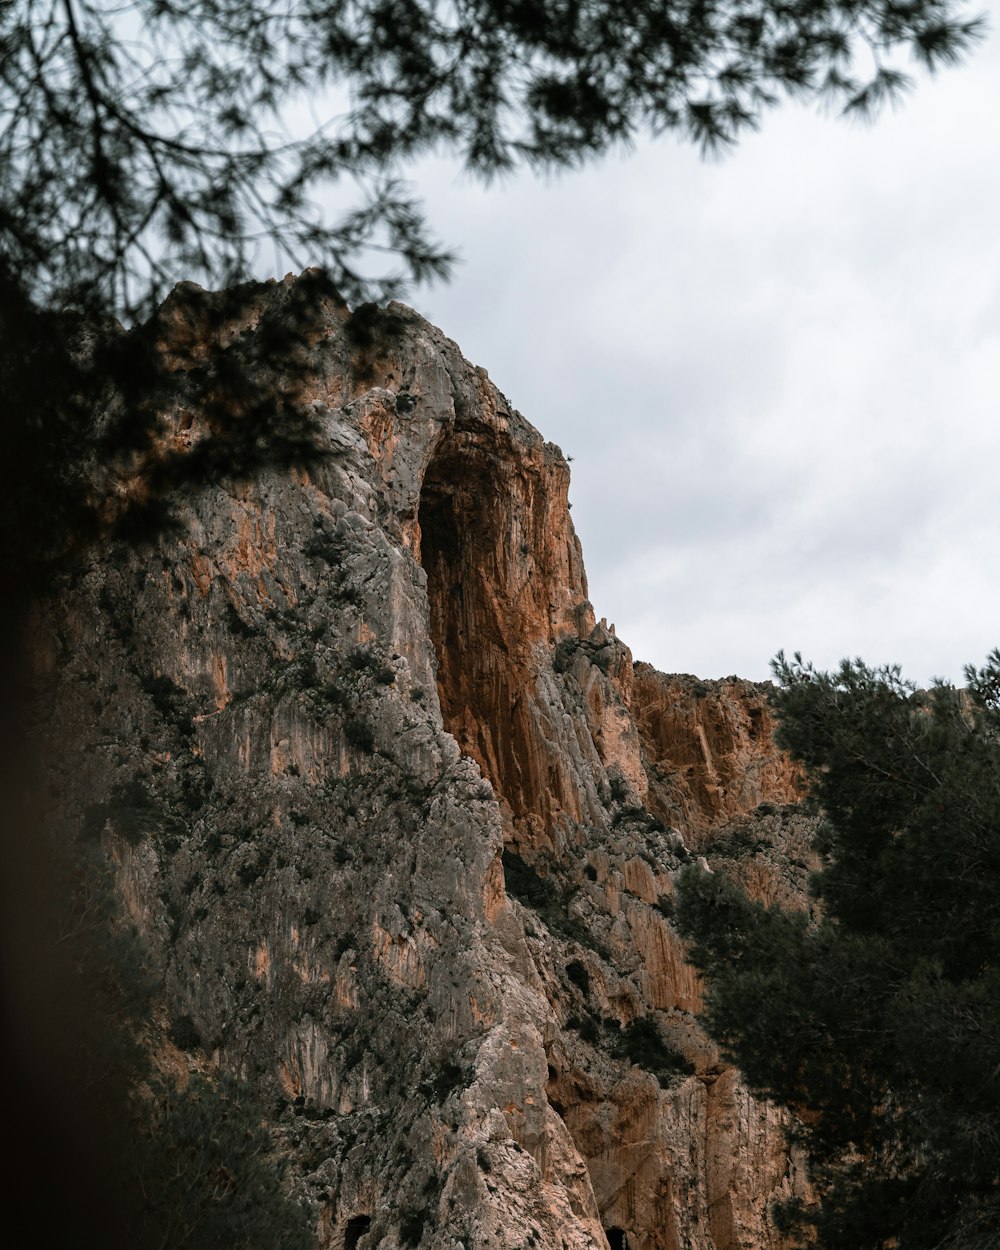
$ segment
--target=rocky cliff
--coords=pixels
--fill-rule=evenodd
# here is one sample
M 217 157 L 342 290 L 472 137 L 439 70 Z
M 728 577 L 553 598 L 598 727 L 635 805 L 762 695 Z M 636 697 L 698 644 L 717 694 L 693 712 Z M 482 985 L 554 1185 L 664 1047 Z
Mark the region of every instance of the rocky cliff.
M 107 847 L 120 893 L 162 976 L 164 1025 L 184 1048 L 179 1065 L 223 1068 L 252 1083 L 274 1109 L 271 1129 L 292 1159 L 295 1190 L 311 1211 L 318 1246 L 346 1250 L 509 1247 L 752 1250 L 783 1246 L 768 1214 L 771 1197 L 803 1191 L 804 1180 L 784 1146 L 780 1113 L 748 1095 L 696 1024 L 700 988 L 671 922 L 674 875 L 695 853 L 730 858 L 762 897 L 797 897 L 809 854 L 794 772 L 774 747 L 764 689 L 735 679 L 705 683 L 642 666 L 594 613 L 567 505 L 568 465 L 450 340 L 403 305 L 353 314 L 331 299 L 311 332 L 297 396 L 321 429 L 322 455 L 307 472 L 272 469 L 188 491 L 179 529 L 150 543 L 92 547 L 35 615 L 32 664 L 47 714 L 33 731 L 38 753 L 50 763 L 53 822 Z M 200 333 L 199 368 L 210 372 L 239 350 L 263 378 L 281 378 L 282 362 L 253 355 L 254 338 L 281 316 L 296 287 L 289 279 L 254 290 L 237 317 L 206 333 L 196 315 L 212 298 L 181 288 L 160 311 L 157 329 L 167 356 L 180 336 Z M 175 392 L 164 402 L 165 442 L 195 451 L 209 428 L 178 363 Z

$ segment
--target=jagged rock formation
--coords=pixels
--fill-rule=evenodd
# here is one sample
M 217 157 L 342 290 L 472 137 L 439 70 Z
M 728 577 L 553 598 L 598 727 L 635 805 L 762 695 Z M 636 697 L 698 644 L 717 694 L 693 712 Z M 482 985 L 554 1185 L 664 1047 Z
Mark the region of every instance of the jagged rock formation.
M 752 1250 L 783 1246 L 767 1204 L 805 1185 L 783 1142 L 779 1112 L 750 1098 L 696 1025 L 699 985 L 670 922 L 674 876 L 693 851 L 740 857 L 762 896 L 793 896 L 805 868 L 803 823 L 794 810 L 796 775 L 774 748 L 762 689 L 736 680 L 703 684 L 641 666 L 593 611 L 567 505 L 568 465 L 443 334 L 401 305 L 361 319 L 333 301 L 311 338 L 301 403 L 315 406 L 325 454 L 309 473 L 269 471 L 190 493 L 180 534 L 91 554 L 36 616 L 34 665 L 49 717 L 35 729 L 39 751 L 52 760 L 54 819 L 109 847 L 122 896 L 164 975 L 166 1020 L 183 1022 L 190 1051 L 251 1081 L 275 1106 L 274 1130 L 294 1159 L 296 1188 L 313 1213 L 319 1246 L 342 1250 L 503 1247 Z M 293 280 L 255 290 L 238 318 L 203 342 L 203 365 L 251 349 L 260 324 L 281 317 Z M 179 376 L 164 437 L 196 448 L 204 429 Z M 164 345 L 198 329 L 190 291 L 178 291 L 158 317 Z M 781 849 L 798 839 L 797 866 Z
M 657 815 L 683 825 L 688 846 L 700 846 L 707 830 L 746 814 L 764 803 L 793 803 L 800 795 L 800 774 L 788 758 L 773 748 L 774 721 L 763 687 L 734 677 L 707 683 L 691 677 L 661 674 L 647 664 L 634 666 L 634 694 L 630 708 L 641 735 L 650 782 L 649 806 Z

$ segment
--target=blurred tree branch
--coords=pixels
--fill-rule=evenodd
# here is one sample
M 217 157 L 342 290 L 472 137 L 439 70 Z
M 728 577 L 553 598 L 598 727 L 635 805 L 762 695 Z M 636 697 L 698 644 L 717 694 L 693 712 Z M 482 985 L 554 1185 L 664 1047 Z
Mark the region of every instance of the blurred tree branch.
M 351 303 L 398 294 L 409 283 L 447 275 L 452 258 L 431 236 L 419 206 L 399 176 L 409 162 L 431 150 L 451 152 L 486 179 L 523 165 L 542 170 L 577 165 L 635 137 L 640 130 L 677 132 L 709 152 L 732 144 L 785 95 L 822 100 L 850 114 L 868 116 L 909 86 L 909 78 L 890 60 L 903 49 L 929 70 L 959 61 L 983 30 L 982 19 L 965 17 L 963 0 L 645 0 L 626 5 L 610 0 L 343 0 L 5 0 L 0 15 L 0 252 L 27 294 L 46 306 L 141 317 L 181 277 L 223 287 L 250 275 L 263 243 L 273 243 L 279 263 L 298 269 L 317 264 Z M 333 187 L 345 206 L 340 218 L 325 218 L 317 199 Z M 397 267 L 376 273 L 381 255 Z

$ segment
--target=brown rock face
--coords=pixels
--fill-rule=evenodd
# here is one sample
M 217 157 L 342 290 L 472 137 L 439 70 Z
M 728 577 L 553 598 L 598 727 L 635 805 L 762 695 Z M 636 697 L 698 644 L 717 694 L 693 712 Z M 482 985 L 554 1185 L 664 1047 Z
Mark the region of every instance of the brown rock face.
M 529 1245 L 545 1250 L 781 1250 L 768 1203 L 805 1186 L 783 1143 L 780 1114 L 749 1096 L 696 1024 L 700 988 L 670 921 L 674 878 L 694 847 L 761 880 L 761 893 L 798 889 L 782 858 L 793 818 L 774 807 L 795 797 L 795 773 L 774 748 L 763 688 L 664 676 L 641 664 L 593 613 L 566 501 L 568 465 L 441 333 L 400 305 L 353 315 L 332 302 L 302 349 L 308 368 L 296 391 L 320 426 L 323 455 L 309 473 L 269 470 L 189 492 L 179 535 L 92 553 L 43 607 L 35 641 L 46 714 L 32 730 L 38 754 L 50 763 L 53 823 L 70 839 L 84 832 L 109 848 L 123 899 L 161 974 L 163 1020 L 186 1019 L 193 1063 L 220 1067 L 252 1083 L 275 1109 L 273 1129 L 294 1163 L 294 1189 L 313 1215 L 318 1246 L 359 1250 L 502 1250 Z M 262 286 L 244 322 L 204 346 L 204 369 L 234 350 L 264 380 L 282 364 L 253 352 L 261 326 L 280 319 L 295 282 Z M 183 375 L 165 411 L 165 437 L 196 448 L 205 421 Z M 183 308 L 176 295 L 161 314 L 163 338 L 201 324 Z
M 439 660 L 438 684 L 444 722 L 463 750 L 478 762 L 518 820 L 534 814 L 546 828 L 562 810 L 580 814 L 576 791 L 558 756 L 539 748 L 538 707 L 533 695 L 537 654 L 547 654 L 561 637 L 576 637 L 589 612 L 581 557 L 567 508 L 568 466 L 557 449 L 517 434 L 518 419 L 484 404 L 487 420 L 456 424 L 436 450 L 423 478 L 419 514 L 419 557 L 427 574 L 431 632 Z
M 774 722 L 764 686 L 735 678 L 706 682 L 687 676 L 661 674 L 646 663 L 635 665 L 631 708 L 641 736 L 650 783 L 649 802 L 651 810 L 682 827 L 690 847 L 699 847 L 709 829 L 747 814 L 764 803 L 796 803 L 801 794 L 801 775 L 791 761 L 773 746 Z

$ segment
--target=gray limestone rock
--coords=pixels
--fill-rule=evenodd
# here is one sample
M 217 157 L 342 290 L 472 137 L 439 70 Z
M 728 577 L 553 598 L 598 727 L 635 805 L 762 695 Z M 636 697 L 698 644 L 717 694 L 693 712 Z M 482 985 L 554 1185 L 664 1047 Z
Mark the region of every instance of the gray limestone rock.
M 150 544 L 95 547 L 43 607 L 32 647 L 47 714 L 31 731 L 52 778 L 53 818 L 69 836 L 99 839 L 114 861 L 118 890 L 161 976 L 163 1025 L 184 1018 L 197 1041 L 177 1062 L 236 1073 L 264 1097 L 321 1247 L 581 1250 L 608 1245 L 605 1229 L 621 1230 L 634 1250 L 753 1250 L 781 1246 L 767 1203 L 804 1185 L 784 1149 L 779 1112 L 753 1102 L 695 1024 L 700 988 L 669 921 L 673 875 L 689 857 L 684 840 L 715 819 L 672 780 L 666 746 L 643 723 L 629 649 L 595 622 L 566 501 L 568 466 L 449 339 L 399 304 L 380 315 L 378 342 L 358 344 L 342 308 L 316 329 L 302 399 L 320 419 L 325 453 L 309 471 L 269 471 L 190 492 L 181 502 L 182 530 Z M 247 333 L 286 296 L 289 281 L 262 286 Z M 180 400 L 166 415 L 168 426 L 199 428 Z M 788 801 L 776 764 L 773 785 L 753 797 Z

